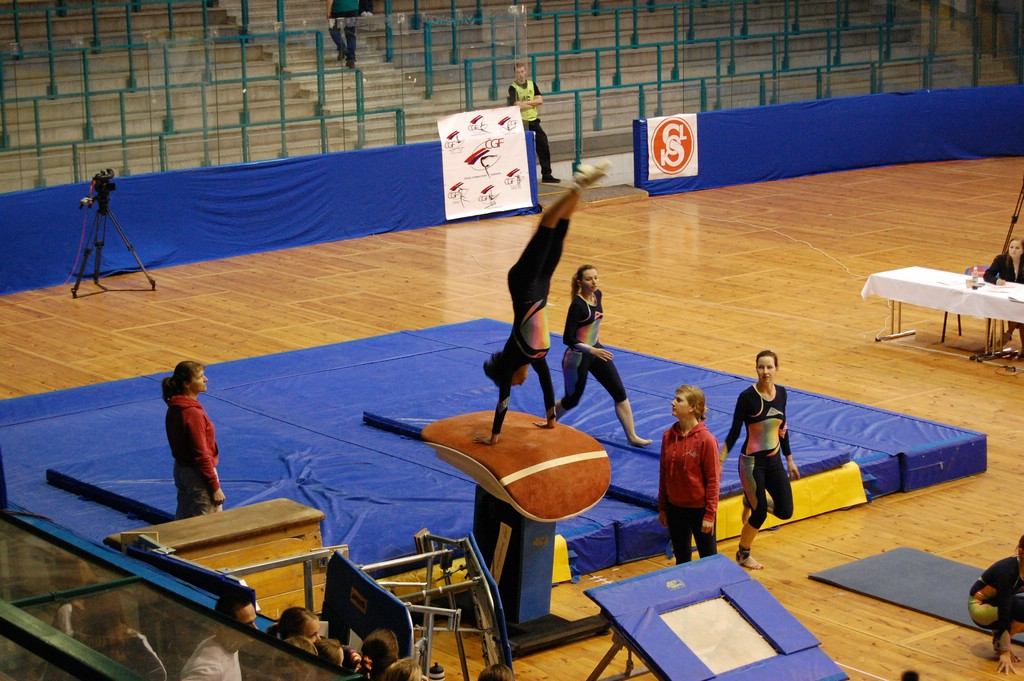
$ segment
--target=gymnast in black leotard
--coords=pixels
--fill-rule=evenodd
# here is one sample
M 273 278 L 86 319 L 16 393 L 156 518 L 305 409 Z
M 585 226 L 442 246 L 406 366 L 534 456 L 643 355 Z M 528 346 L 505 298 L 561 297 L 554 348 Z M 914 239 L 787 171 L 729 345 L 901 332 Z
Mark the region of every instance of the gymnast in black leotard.
M 1024 567 L 1021 562 L 1024 555 L 1024 535 L 1018 542 L 1015 555 L 996 562 L 988 568 L 970 589 L 968 611 L 975 624 L 993 632 L 993 647 L 999 658 L 997 673 L 1015 673 L 1013 663 L 1021 661 L 1011 648 L 1012 638 L 1024 630 Z
M 547 420 L 537 425 L 553 429 L 556 420 L 554 392 L 546 359 L 550 344 L 546 306 L 551 277 L 561 257 L 563 242 L 569 228 L 569 219 L 579 202 L 582 191 L 605 175 L 610 164 L 606 161 L 594 166 L 581 165 L 576 173 L 574 186 L 544 211 L 537 230 L 508 274 L 508 287 L 512 301 L 514 318 L 512 331 L 502 351 L 491 355 L 484 363 L 484 373 L 498 386 L 499 394 L 489 444 L 496 444 L 508 409 L 512 386 L 524 384 L 530 366 L 534 367 L 541 384 Z
M 602 346 L 598 340 L 599 328 L 603 316 L 602 293 L 598 288 L 598 273 L 594 266 L 586 264 L 578 268 L 571 285 L 571 300 L 567 314 L 562 342 L 567 346 L 562 362 L 565 390 L 565 395 L 555 406 L 557 419 L 561 419 L 565 412 L 577 406 L 586 386 L 588 374 L 592 374 L 613 398 L 617 417 L 631 445 L 643 447 L 650 444 L 651 440 L 639 437 L 635 432 L 633 414 L 626 392 L 613 360 L 613 354 Z
M 787 394 L 785 388 L 774 383 L 778 365 L 777 355 L 771 350 L 762 350 L 756 358 L 757 383 L 744 390 L 738 397 L 730 430 L 720 454 L 723 465 L 739 436 L 742 426 L 746 425 L 746 438 L 740 452 L 739 474 L 744 494 L 743 524 L 736 559 L 739 564 L 749 569 L 762 569 L 761 565 L 750 555 L 752 544 L 769 512 L 781 520 L 789 519 L 793 513 L 793 501 L 790 478 L 799 479 L 800 474 L 791 454 L 785 410 Z

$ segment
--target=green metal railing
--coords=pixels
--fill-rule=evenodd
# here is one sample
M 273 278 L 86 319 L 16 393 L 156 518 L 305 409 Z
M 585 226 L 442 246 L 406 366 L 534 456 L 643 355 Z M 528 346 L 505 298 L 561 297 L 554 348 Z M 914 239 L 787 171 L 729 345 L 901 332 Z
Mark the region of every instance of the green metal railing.
M 389 64 L 409 82 L 422 78 L 422 96 L 429 99 L 454 76 L 461 94 L 438 98 L 433 113 L 472 109 L 502 101 L 516 59 L 527 61 L 534 75 L 551 74 L 550 87 L 544 87 L 547 112 L 563 108 L 572 119 L 577 163 L 589 132 L 606 130 L 606 111 L 662 112 L 666 102 L 700 111 L 719 109 L 733 101 L 766 105 L 793 100 L 788 91 L 813 92 L 815 98 L 832 97 L 837 75 L 861 83 L 856 94 L 884 92 L 889 87 L 908 89 L 907 79 L 893 80 L 896 70 L 915 72 L 915 88 L 933 88 L 938 64 L 966 65 L 965 85 L 978 85 L 984 64 L 998 62 L 1012 66 L 1017 85 L 1024 70 L 1018 14 L 962 14 L 931 0 L 925 17 L 889 0 L 876 21 L 865 22 L 850 0 L 835 0 L 834 12 L 815 14 L 797 0 L 782 0 L 775 13 L 753 12 L 750 0 L 696 0 L 663 4 L 642 0 L 611 8 L 594 2 L 570 11 L 545 12 L 539 0 L 528 9 L 517 3 L 490 17 L 480 3 L 459 9 L 453 0 L 442 16 L 421 14 L 415 2 L 412 16 L 391 14 L 391 0 L 384 0 L 384 26 L 368 33 Z M 221 36 L 210 24 L 205 0 L 130 0 L 126 2 L 42 7 L 17 4 L 0 10 L 0 23 L 11 17 L 15 47 L 0 53 L 0 173 L 6 154 L 32 155 L 33 167 L 22 172 L 38 187 L 48 183 L 47 154 L 70 155 L 73 182 L 89 177 L 82 167 L 101 149 L 118 146 L 122 175 L 176 167 L 183 142 L 201 140 L 201 165 L 265 158 L 269 147 L 278 156 L 367 146 L 369 128 L 394 125 L 394 135 L 382 143 L 404 144 L 407 136 L 404 100 L 381 104 L 379 93 L 367 90 L 364 70 L 335 69 L 325 61 L 323 32 L 317 29 L 291 30 L 284 0 L 277 0 L 278 31 L 249 25 L 247 0 L 242 0 L 240 24 Z M 81 138 L 58 140 L 45 121 L 44 110 L 57 105 L 82 118 Z M 93 32 L 73 44 L 55 32 L 54 21 L 75 15 L 89 19 Z M 202 25 L 184 32 L 174 10 L 201 8 Z M 161 17 L 158 39 L 136 27 L 140 11 L 152 9 L 147 18 Z M 123 17 L 124 32 L 105 33 L 98 18 Z M 295 90 L 305 92 L 306 111 L 298 115 L 288 109 L 296 104 Z M 41 39 L 36 44 L 24 39 L 30 16 Z M 530 25 L 547 27 L 542 38 L 525 39 Z M 651 32 L 652 16 L 661 39 L 643 41 Z M 295 140 L 313 129 L 317 142 Z M 198 99 L 198 106 L 183 107 L 184 98 Z M 583 47 L 598 33 L 602 42 Z M 952 32 L 965 38 L 947 43 Z M 116 101 L 116 124 L 110 117 Z
M 781 103 L 780 93 L 786 90 L 787 84 L 813 83 L 816 100 L 832 97 L 832 83 L 839 74 L 848 79 L 850 75 L 866 78 L 866 91 L 875 94 L 885 92 L 884 77 L 885 71 L 908 67 L 917 68 L 919 82 L 925 87 L 935 64 L 949 59 L 925 58 L 902 58 L 883 62 L 867 61 L 832 67 L 819 66 L 795 68 L 784 72 L 776 70 L 751 71 L 732 75 L 695 76 L 680 79 L 673 83 L 673 93 L 688 91 L 695 94 L 687 100 L 677 96 L 671 102 L 675 109 L 667 109 L 664 96 L 668 90 L 664 81 L 653 81 L 623 85 L 581 88 L 563 92 L 550 98 L 556 102 L 566 102 L 572 113 L 574 152 L 574 165 L 578 164 L 587 152 L 584 141 L 605 129 L 606 110 L 613 108 L 620 114 L 625 113 L 632 119 L 664 115 L 680 111 L 708 111 L 722 108 L 724 90 L 737 84 L 746 84 L 759 94 L 758 104 L 762 106 Z
M 354 121 L 357 132 L 353 148 L 360 148 L 366 144 L 365 127 L 368 119 L 393 118 L 394 144 L 405 143 L 405 115 L 399 107 L 384 107 L 366 110 L 363 72 L 324 68 L 323 37 L 319 31 L 286 31 L 276 34 L 253 34 L 196 39 L 175 39 L 158 43 L 118 44 L 108 41 L 101 50 L 83 47 L 33 51 L 21 49 L 18 60 L 46 59 L 48 63 L 66 64 L 69 57 L 80 66 L 80 87 L 72 91 L 58 93 L 52 65 L 45 94 L 3 98 L 0 108 L 0 126 L 5 143 L 0 150 L 14 152 L 32 150 L 36 158 L 36 187 L 45 185 L 44 157 L 50 150 L 70 149 L 75 173 L 72 181 L 81 181 L 80 164 L 84 149 L 114 142 L 121 147 L 122 175 L 132 174 L 127 150 L 135 142 L 156 141 L 158 170 L 170 169 L 169 144 L 178 139 L 201 136 L 203 143 L 203 165 L 212 165 L 211 140 L 228 135 L 237 137 L 243 162 L 254 160 L 250 153 L 250 136 L 255 132 L 279 131 L 279 157 L 289 156 L 288 133 L 301 126 L 315 126 L 319 131 L 319 152 L 328 152 L 331 139 L 330 122 Z M 160 71 L 149 71 L 150 82 L 143 86 L 99 89 L 92 86 L 94 54 L 131 54 L 160 62 Z M 291 39 L 310 44 L 317 57 L 315 67 L 307 71 L 277 69 L 273 75 L 261 75 L 250 72 L 250 51 L 272 45 L 279 49 L 278 62 L 283 62 L 283 52 Z M 83 113 L 82 140 L 72 142 L 47 141 L 41 107 L 63 102 L 81 104 Z M 129 98 L 141 96 L 160 101 L 158 132 L 130 133 L 128 124 Z M 315 83 L 314 116 L 292 116 L 287 113 L 286 85 L 299 81 Z M 120 134 L 101 136 L 95 135 L 93 110 L 96 101 L 118 99 Z M 327 77 L 344 77 L 353 84 L 352 109 L 337 113 L 327 113 Z M 257 122 L 252 119 L 252 89 L 268 84 L 276 86 L 277 120 Z M 32 109 L 33 139 L 30 144 L 10 145 L 10 109 L 28 105 Z M 208 95 L 220 89 L 237 93 L 238 123 L 215 122 Z M 201 125 L 183 126 L 176 121 L 176 94 L 198 92 L 201 100 Z M 201 48 L 200 69 L 188 69 L 186 78 L 173 67 L 175 55 L 190 48 Z M 235 78 L 218 74 L 212 55 L 226 45 L 238 58 L 230 67 L 239 71 Z M 0 70 L 0 93 L 6 94 L 6 76 Z
M 720 80 L 725 77 L 745 75 L 737 72 L 736 48 L 741 45 L 764 44 L 770 46 L 764 57 L 771 62 L 771 68 L 767 72 L 778 74 L 792 69 L 790 65 L 791 33 L 780 34 L 754 34 L 635 44 L 627 50 L 617 46 L 591 48 L 568 51 L 534 52 L 527 59 L 536 73 L 539 60 L 552 64 L 554 73 L 550 94 L 565 94 L 577 90 L 563 88 L 561 80 L 562 61 L 573 60 L 578 66 L 581 60 L 590 60 L 590 65 L 576 72 L 594 73 L 597 88 L 622 85 L 657 84 L 662 88 L 683 82 L 681 56 L 684 49 L 705 47 L 714 52 L 714 77 Z M 810 68 L 830 69 L 844 63 L 841 36 L 854 34 L 873 35 L 873 60 L 855 62 L 859 67 L 891 61 L 891 37 L 895 31 L 932 36 L 934 21 L 923 20 L 892 23 L 804 30 L 798 36 L 801 40 L 821 43 L 824 63 Z M 487 88 L 490 101 L 498 100 L 499 73 L 509 73 L 515 57 L 488 57 L 464 59 L 465 100 L 468 109 L 490 105 L 476 100 L 474 94 L 482 88 L 475 78 L 476 73 L 489 73 Z M 653 55 L 657 78 L 625 83 L 621 57 L 624 53 Z M 930 38 L 922 48 L 922 53 L 909 59 L 932 60 L 939 54 L 934 38 Z M 965 18 L 960 21 L 976 37 L 981 32 L 978 19 Z M 613 63 L 610 85 L 602 84 L 603 64 L 609 61 Z M 959 53 L 944 53 L 945 57 L 975 57 L 977 49 Z M 671 63 L 670 75 L 664 76 L 666 62 Z M 762 72 L 754 70 L 745 72 L 747 76 Z M 644 75 L 649 74 L 650 68 L 643 68 Z M 926 82 L 921 88 L 931 87 Z
M 15 47 L 21 44 L 23 27 L 27 22 L 37 22 L 42 15 L 46 26 L 46 41 L 48 48 L 55 49 L 54 18 L 61 19 L 88 16 L 91 20 L 91 33 L 81 39 L 91 47 L 100 48 L 107 37 L 101 29 L 101 15 L 123 15 L 128 40 L 133 39 L 133 15 L 151 8 L 163 8 L 166 19 L 166 29 L 173 33 L 176 27 L 175 11 L 187 8 L 199 8 L 202 17 L 201 27 L 204 32 L 209 28 L 207 0 L 132 0 L 128 2 L 119 2 L 70 5 L 64 0 L 60 0 L 55 7 L 50 7 L 13 2 L 11 7 L 0 7 L 0 24 L 9 23 L 12 27 Z

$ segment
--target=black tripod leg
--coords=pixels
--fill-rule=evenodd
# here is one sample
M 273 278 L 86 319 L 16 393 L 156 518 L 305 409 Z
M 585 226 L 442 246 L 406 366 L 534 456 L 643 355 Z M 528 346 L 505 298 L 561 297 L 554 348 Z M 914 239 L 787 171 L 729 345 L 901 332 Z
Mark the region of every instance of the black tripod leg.
M 149 274 L 130 241 L 112 211 L 108 211 L 109 216 L 129 252 L 133 255 L 142 272 L 149 282 L 151 286 L 151 290 L 155 290 L 156 286 L 156 281 Z
M 1011 219 L 1008 231 L 1003 247 L 1002 252 L 1006 252 L 1013 235 L 1014 229 L 1020 215 L 1022 207 L 1024 204 L 1024 180 L 1022 180 L 1022 184 L 1014 212 Z
M 97 233 L 97 238 L 95 242 L 96 250 L 94 265 L 93 280 L 94 284 L 99 285 L 100 274 L 101 270 L 102 251 L 105 244 L 106 222 L 104 218 L 106 217 L 104 213 L 98 211 L 97 216 L 97 222 L 98 226 Z
M 78 270 L 75 283 L 71 290 L 73 298 L 77 298 L 77 293 L 87 265 L 89 258 L 93 251 L 93 244 L 98 237 L 101 216 L 98 212 L 94 218 L 93 224 L 89 238 L 86 243 L 86 247 Z M 97 254 L 97 262 L 99 257 Z

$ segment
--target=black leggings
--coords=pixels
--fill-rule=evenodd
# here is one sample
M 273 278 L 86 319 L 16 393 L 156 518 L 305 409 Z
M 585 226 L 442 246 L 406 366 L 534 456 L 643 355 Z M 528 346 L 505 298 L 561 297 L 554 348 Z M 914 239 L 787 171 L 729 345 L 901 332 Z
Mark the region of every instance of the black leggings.
M 564 355 L 562 364 L 565 390 L 565 395 L 561 401 L 561 407 L 567 411 L 577 406 L 583 394 L 587 382 L 588 374 L 592 374 L 611 396 L 616 404 L 627 399 L 627 395 L 617 370 L 612 360 L 604 361 L 589 354 L 580 352 L 569 348 Z M 598 343 L 594 347 L 602 347 Z
M 548 138 L 540 123 L 540 119 L 527 122 L 527 128 L 535 133 L 535 144 L 537 160 L 541 168 L 542 174 L 542 178 L 550 177 L 552 172 L 551 163 L 550 148 Z
M 782 521 L 792 517 L 794 509 L 791 485 L 786 467 L 783 463 L 781 453 L 770 456 L 740 456 L 739 473 L 746 501 L 753 508 L 748 522 L 752 527 L 760 529 L 769 511 Z M 771 495 L 771 502 L 766 498 Z
M 709 533 L 702 532 L 702 525 L 705 512 L 705 508 L 690 508 L 678 507 L 669 503 L 665 506 L 669 532 L 677 565 L 690 562 L 692 557 L 691 544 L 691 537 L 696 546 L 700 558 L 717 554 L 717 545 L 716 530 Z
M 569 219 L 561 219 L 554 228 L 539 226 L 517 261 L 508 271 L 508 287 L 514 306 L 524 301 L 532 301 L 544 298 L 549 292 L 551 278 L 561 258 L 564 240 L 569 226 Z

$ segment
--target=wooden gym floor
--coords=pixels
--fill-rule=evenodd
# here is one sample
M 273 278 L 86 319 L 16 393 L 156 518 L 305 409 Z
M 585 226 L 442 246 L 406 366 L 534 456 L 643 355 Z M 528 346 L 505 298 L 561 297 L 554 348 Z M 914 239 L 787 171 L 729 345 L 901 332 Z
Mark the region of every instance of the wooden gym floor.
M 594 202 L 577 212 L 551 294 L 551 328 L 558 329 L 568 300 L 569 276 L 582 261 L 597 266 L 605 299 L 604 344 L 752 376 L 755 352 L 770 347 L 780 354 L 779 383 L 988 433 L 988 473 L 792 524 L 759 536 L 754 553 L 767 568 L 754 576 L 822 641 L 824 650 L 855 679 L 898 679 L 902 670 L 917 669 L 928 681 L 996 678 L 988 636 L 812 581 L 806 575 L 899 546 L 914 547 L 982 568 L 1011 553 L 1024 528 L 1018 505 L 1024 497 L 1024 458 L 1020 453 L 1023 362 L 977 363 L 967 359 L 983 345 L 984 320 L 963 318 L 963 336 L 957 336 L 954 316 L 945 344 L 939 344 L 942 312 L 905 306 L 903 327 L 917 329 L 916 337 L 892 342 L 875 342 L 889 314 L 884 300 L 859 298 L 867 274 L 915 264 L 953 271 L 988 262 L 1002 247 L 1021 188 L 1022 158 L 1007 158 L 878 168 L 627 202 Z M 0 397 L 7 398 L 164 371 L 185 357 L 211 363 L 486 317 L 511 321 L 504 275 L 534 228 L 536 215 L 431 228 L 155 270 L 156 292 L 112 292 L 72 300 L 68 285 L 0 297 Z M 525 657 L 515 662 L 519 681 L 584 680 L 611 644 L 606 635 Z M 572 619 L 596 613 L 583 589 L 669 565 L 660 558 L 620 566 L 553 589 L 553 611 Z M 438 658 L 455 679 L 454 646 L 442 641 Z M 104 280 L 109 286 L 146 286 L 140 273 Z M 622 672 L 626 653 L 619 654 L 607 672 Z M 968 585 L 934 585 L 957 590 L 966 601 Z M 720 552 L 732 555 L 736 541 L 720 543 Z M 672 423 L 666 399 L 664 427 Z M 135 244 L 144 260 L 146 244 Z

